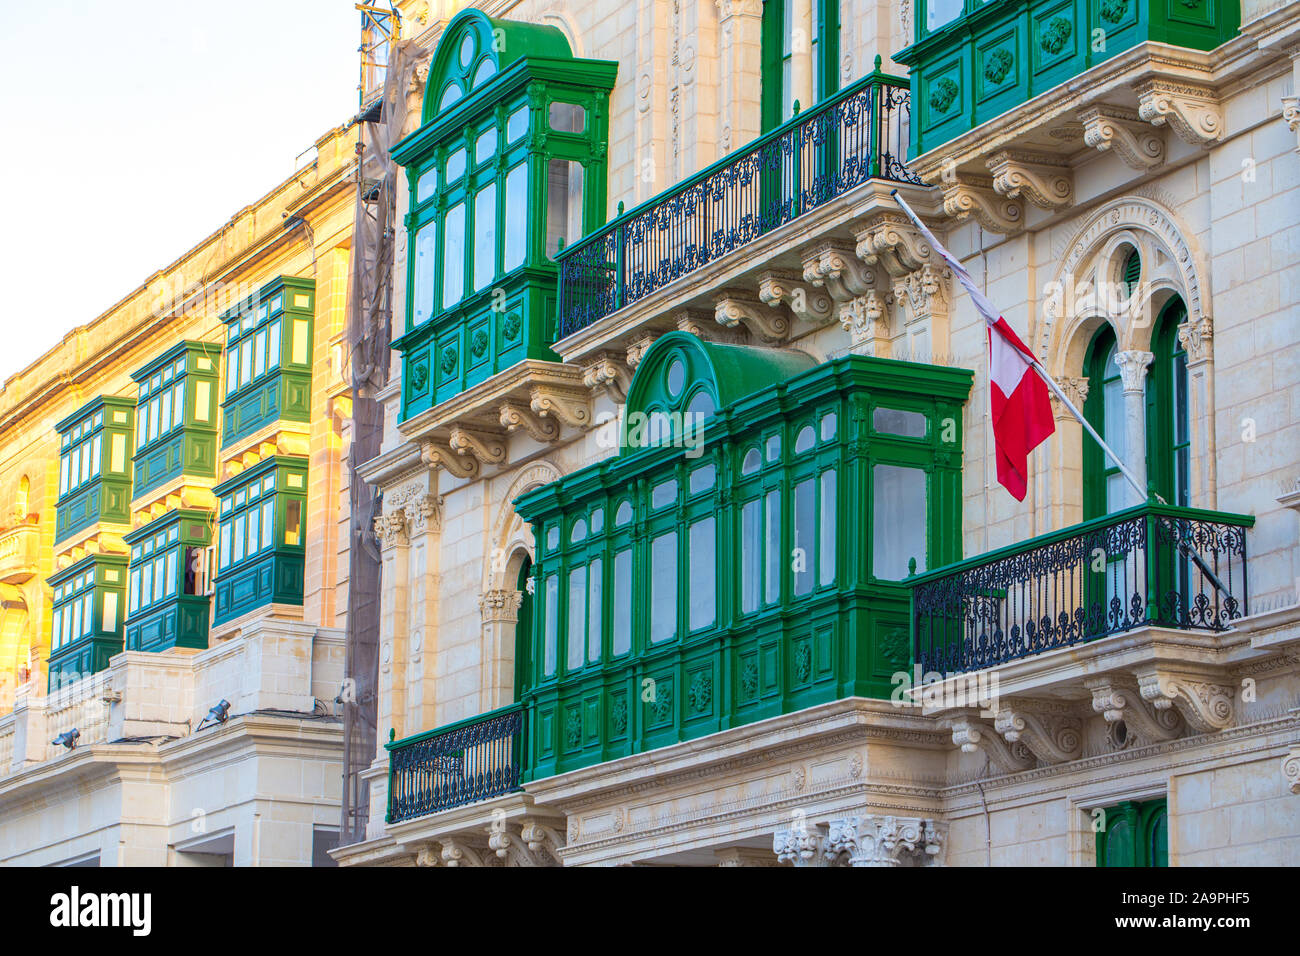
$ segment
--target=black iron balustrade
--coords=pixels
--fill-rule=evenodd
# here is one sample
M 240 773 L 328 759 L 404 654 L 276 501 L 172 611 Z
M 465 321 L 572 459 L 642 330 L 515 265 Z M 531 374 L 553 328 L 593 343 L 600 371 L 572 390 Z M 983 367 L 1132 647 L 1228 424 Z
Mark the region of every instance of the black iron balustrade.
M 519 789 L 522 764 L 523 705 L 515 704 L 484 715 L 387 744 L 390 755 L 388 822 L 393 823 L 502 795 Z
M 1149 503 L 911 578 L 914 661 L 924 674 L 948 675 L 981 669 L 1147 625 L 1221 632 L 1247 612 L 1246 531 L 1254 517 L 1165 506 Z
M 560 274 L 557 339 L 563 338 L 772 231 L 870 179 L 920 184 L 905 165 L 910 132 L 910 100 L 907 80 L 882 74 L 878 56 L 875 71 L 815 108 L 802 113 L 759 139 L 629 212 L 559 253 Z

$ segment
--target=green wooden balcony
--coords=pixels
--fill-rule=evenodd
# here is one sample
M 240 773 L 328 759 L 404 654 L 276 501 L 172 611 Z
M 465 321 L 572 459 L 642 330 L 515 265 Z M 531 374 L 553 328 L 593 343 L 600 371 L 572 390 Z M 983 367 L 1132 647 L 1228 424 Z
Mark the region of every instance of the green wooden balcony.
M 88 403 L 56 425 L 60 438 L 59 496 L 56 507 L 55 544 L 62 542 L 100 522 L 122 525 L 129 524 L 132 481 L 132 464 L 128 454 L 132 436 L 132 420 L 136 405 L 132 400 L 101 396 Z
M 222 444 L 225 448 L 278 421 L 310 422 L 315 280 L 283 276 L 274 280 L 221 317 L 227 328 Z
M 133 497 L 138 498 L 182 475 L 212 478 L 216 476 L 218 443 L 216 406 L 221 346 L 202 342 L 183 342 L 159 356 L 133 374 L 132 378 L 140 385 L 136 411 Z
M 91 554 L 52 576 L 46 581 L 53 591 L 53 606 L 48 674 L 48 687 L 51 692 L 106 668 L 111 657 L 122 650 L 128 558 L 123 555 Z
M 892 57 L 909 68 L 913 114 L 911 158 L 921 156 L 990 119 L 1011 110 L 1030 99 L 1143 42 L 1156 41 L 1199 50 L 1211 50 L 1235 36 L 1240 23 L 1240 0 L 917 0 L 914 43 Z
M 210 598 L 206 595 L 207 547 L 211 540 L 211 513 L 204 511 L 178 508 L 127 535 L 125 541 L 131 547 L 125 631 L 125 650 L 160 651 L 175 647 L 202 649 L 208 646 Z

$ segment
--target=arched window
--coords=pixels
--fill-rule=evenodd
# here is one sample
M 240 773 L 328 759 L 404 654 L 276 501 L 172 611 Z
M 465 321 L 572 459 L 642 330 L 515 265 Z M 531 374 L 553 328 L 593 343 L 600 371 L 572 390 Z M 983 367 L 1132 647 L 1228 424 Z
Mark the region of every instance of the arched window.
M 1152 346 L 1154 358 L 1148 374 L 1146 400 L 1148 475 L 1156 490 L 1170 505 L 1190 506 L 1189 480 L 1190 438 L 1188 411 L 1187 357 L 1177 335 L 1179 325 L 1186 321 L 1187 311 L 1182 298 L 1174 297 L 1163 308 L 1156 323 Z
M 1119 368 L 1116 363 L 1117 341 L 1113 329 L 1107 324 L 1095 334 L 1085 357 L 1089 388 L 1084 407 L 1085 417 L 1113 450 L 1127 462 L 1124 398 Z M 1083 437 L 1083 502 L 1085 519 L 1097 517 L 1123 509 L 1132 503 L 1131 488 L 1116 464 L 1106 455 L 1092 438 L 1085 433 Z
M 394 159 L 406 169 L 410 194 L 406 333 L 393 342 L 403 356 L 403 417 L 409 417 L 524 359 L 551 359 L 557 269 L 551 259 L 563 244 L 572 244 L 604 220 L 608 97 L 616 72 L 616 63 L 573 58 L 564 35 L 554 27 L 492 19 L 472 8 L 457 15 L 447 27 L 431 62 L 421 128 L 393 148 Z

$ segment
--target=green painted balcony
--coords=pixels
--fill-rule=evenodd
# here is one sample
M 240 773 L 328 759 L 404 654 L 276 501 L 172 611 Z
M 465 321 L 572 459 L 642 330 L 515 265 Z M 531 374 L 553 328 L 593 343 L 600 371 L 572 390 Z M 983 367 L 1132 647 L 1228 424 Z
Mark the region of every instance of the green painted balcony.
M 219 500 L 218 522 L 219 544 L 213 595 L 213 625 L 219 625 L 260 608 L 276 605 L 303 605 L 307 475 L 307 459 L 279 456 L 265 460 L 214 488 Z
M 226 448 L 278 421 L 309 423 L 310 414 L 314 311 L 316 293 L 314 280 L 283 276 L 265 284 L 257 293 L 221 315 L 227 329 L 222 445 Z
M 549 348 L 554 335 L 558 269 L 554 261 L 558 250 L 600 224 L 605 211 L 608 101 L 618 64 L 574 57 L 562 32 L 555 27 L 495 19 L 469 8 L 449 22 L 432 60 L 420 128 L 393 148 L 394 160 L 406 169 L 410 201 L 404 224 L 409 238 L 405 330 L 392 344 L 402 354 L 402 421 L 427 410 L 527 359 L 559 361 Z
M 132 375 L 139 387 L 136 412 L 133 498 L 139 498 L 182 475 L 211 478 L 216 476 L 218 443 L 217 428 L 217 395 L 221 346 L 202 342 L 183 342 L 164 353 Z
M 911 157 L 918 157 L 1143 42 L 1155 41 L 1198 50 L 1211 50 L 1235 36 L 1240 24 L 1240 0 L 917 0 L 913 44 L 892 57 L 909 68 L 912 103 L 916 104 L 911 131 Z
M 46 581 L 53 591 L 53 605 L 47 689 L 51 692 L 106 668 L 111 657 L 122 650 L 128 558 L 123 555 L 91 554 L 52 576 Z
M 59 493 L 56 509 L 56 545 L 102 522 L 120 525 L 129 525 L 132 490 L 132 464 L 128 454 L 132 436 L 132 422 L 136 405 L 129 399 L 99 396 L 57 424 L 56 429 L 60 436 Z
M 175 647 L 203 649 L 208 646 L 210 599 L 206 591 L 208 571 L 208 547 L 212 537 L 210 512 L 178 508 L 133 531 L 124 539 L 131 549 L 125 631 L 125 650 L 160 651 Z

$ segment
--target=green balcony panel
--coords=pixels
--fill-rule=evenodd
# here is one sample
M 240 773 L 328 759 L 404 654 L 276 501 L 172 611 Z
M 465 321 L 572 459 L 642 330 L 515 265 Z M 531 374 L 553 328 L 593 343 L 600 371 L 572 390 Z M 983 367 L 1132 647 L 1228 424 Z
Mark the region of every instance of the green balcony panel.
M 213 343 L 183 342 L 159 356 L 131 376 L 139 385 L 135 424 L 134 484 L 133 497 L 139 497 L 182 475 L 211 478 L 216 476 L 218 443 L 217 428 L 217 395 L 221 346 Z
M 314 280 L 282 276 L 263 286 L 261 290 L 221 316 L 227 328 L 222 444 L 227 447 L 276 421 L 309 422 L 310 414 L 314 308 L 316 294 Z
M 303 605 L 307 470 L 307 459 L 278 456 L 264 461 L 213 489 L 219 498 L 217 564 L 214 587 L 213 625 L 218 625 L 270 604 Z
M 128 558 L 124 555 L 92 554 L 50 577 L 47 582 L 53 591 L 53 606 L 47 688 L 52 692 L 106 668 L 111 657 L 122 650 Z
M 176 509 L 125 536 L 125 541 L 131 548 L 125 632 L 125 649 L 139 651 L 161 651 L 172 647 L 207 648 L 211 600 L 206 592 L 209 573 L 209 547 L 212 537 L 212 514 L 206 510 Z
M 1238 0 L 970 0 L 922 0 L 917 4 L 914 44 L 893 55 L 894 61 L 908 65 L 914 109 L 912 128 L 913 157 L 931 150 L 1120 53 L 1148 40 L 1199 50 L 1211 50 L 1235 36 L 1241 20 Z
M 516 499 L 515 507 L 537 534 L 528 632 L 520 632 L 518 700 L 525 706 L 525 780 L 543 777 L 848 696 L 889 697 L 894 674 L 910 667 L 908 575 L 956 559 L 960 554 L 961 422 L 973 375 L 964 370 L 852 355 L 819 365 L 802 353 L 708 343 L 676 331 L 659 338 L 638 366 L 629 393 L 618 455 Z
M 100 396 L 85 405 L 56 425 L 60 438 L 60 464 L 59 495 L 56 507 L 56 544 L 102 521 L 119 524 L 129 524 L 132 481 L 132 463 L 128 455 L 132 437 L 132 426 L 135 403 L 128 399 Z
M 406 169 L 411 199 L 405 222 L 410 246 L 405 331 L 392 344 L 402 354 L 403 420 L 448 399 L 525 358 L 558 361 L 548 346 L 553 341 L 558 269 L 554 261 L 557 252 L 603 222 L 606 199 L 608 96 L 617 72 L 617 63 L 574 58 L 562 33 L 554 27 L 492 19 L 473 9 L 460 12 L 448 25 L 434 55 L 425 94 L 422 127 L 393 148 L 394 159 Z

